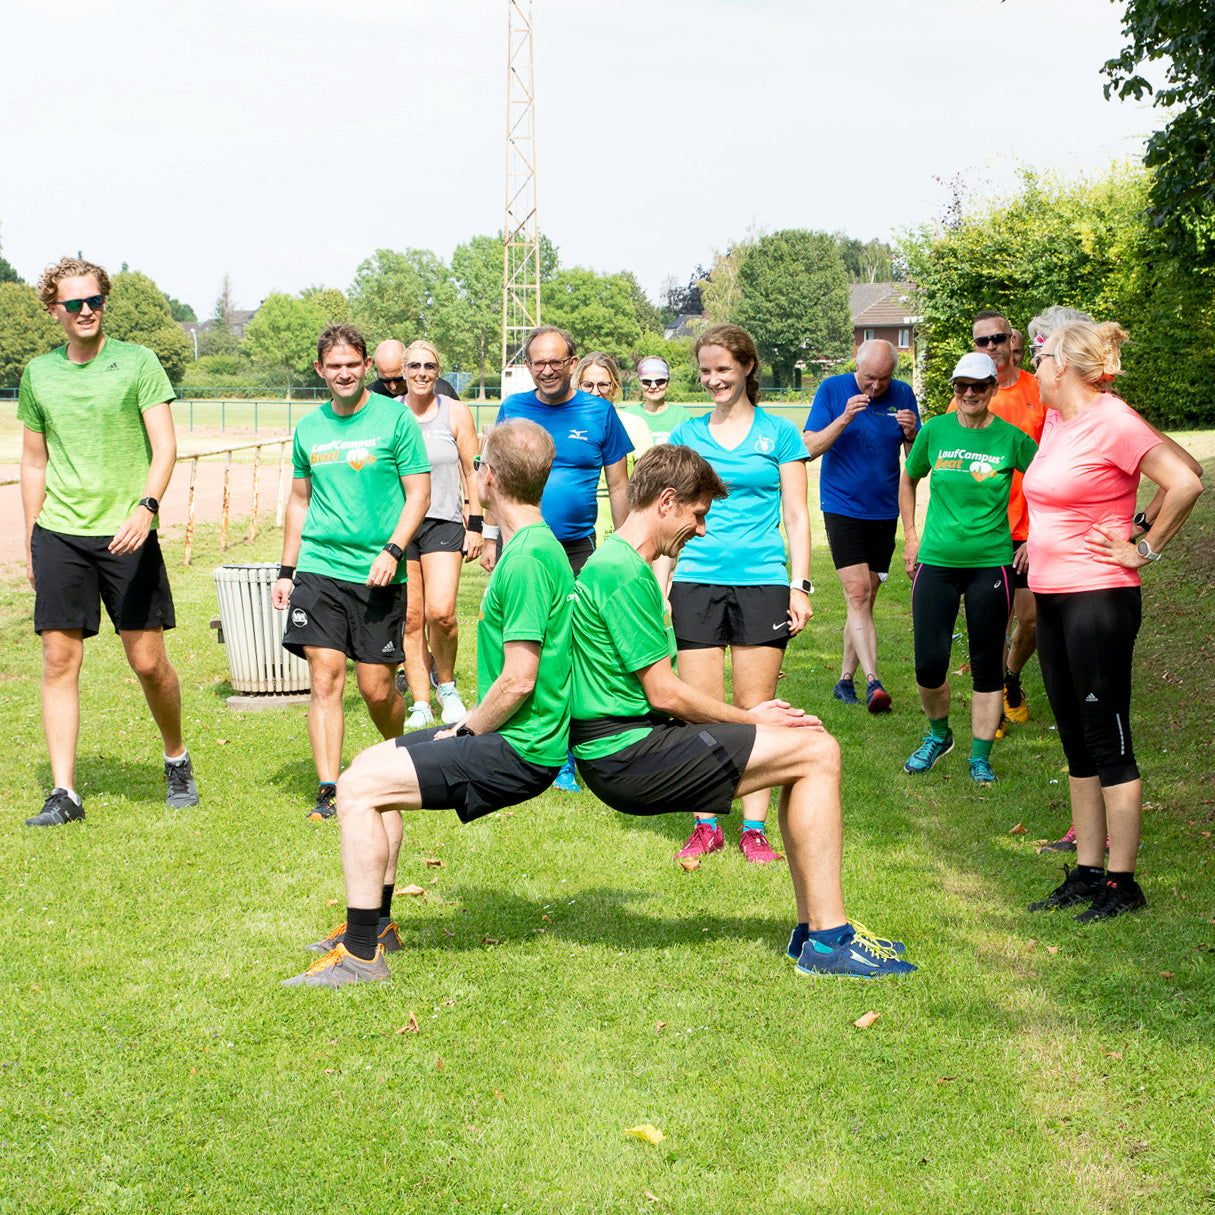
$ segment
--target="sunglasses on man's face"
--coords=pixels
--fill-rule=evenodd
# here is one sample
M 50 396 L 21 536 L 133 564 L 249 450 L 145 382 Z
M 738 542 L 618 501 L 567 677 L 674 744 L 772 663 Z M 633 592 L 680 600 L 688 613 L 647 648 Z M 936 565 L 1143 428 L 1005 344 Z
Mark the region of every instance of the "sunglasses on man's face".
M 105 296 L 99 294 L 88 297 L 57 301 L 68 313 L 74 315 L 80 313 L 83 306 L 87 304 L 90 310 L 96 312 L 105 307 Z
M 989 336 L 977 337 L 973 339 L 975 345 L 981 348 L 985 348 L 989 345 L 999 346 L 1009 341 L 1011 335 L 1007 333 L 999 333 Z
M 639 381 L 643 386 L 652 388 L 661 387 L 667 385 L 669 381 L 666 379 L 646 379 L 644 378 Z

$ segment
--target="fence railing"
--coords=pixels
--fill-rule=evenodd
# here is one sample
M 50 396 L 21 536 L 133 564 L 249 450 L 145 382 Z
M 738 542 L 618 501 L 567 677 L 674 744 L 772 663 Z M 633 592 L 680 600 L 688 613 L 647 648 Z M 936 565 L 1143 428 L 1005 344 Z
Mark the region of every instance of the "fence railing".
M 232 457 L 234 452 L 254 450 L 251 509 L 247 540 L 251 542 L 257 537 L 259 510 L 260 482 L 263 448 L 277 446 L 279 450 L 277 495 L 274 527 L 282 528 L 286 499 L 289 438 L 274 441 L 237 445 L 179 456 L 176 463 L 190 462 L 190 473 L 183 564 L 191 564 L 192 545 L 197 508 L 198 468 L 200 460 L 224 455 L 224 467 L 220 541 L 221 552 L 227 549 L 231 501 Z

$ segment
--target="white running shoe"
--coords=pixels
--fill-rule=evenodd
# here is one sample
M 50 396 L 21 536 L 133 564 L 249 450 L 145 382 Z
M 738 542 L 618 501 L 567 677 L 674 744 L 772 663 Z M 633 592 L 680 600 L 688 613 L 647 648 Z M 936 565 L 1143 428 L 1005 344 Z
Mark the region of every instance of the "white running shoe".
M 454 682 L 440 683 L 436 692 L 441 706 L 441 719 L 444 724 L 453 724 L 463 719 L 467 712 Z
M 413 706 L 410 714 L 405 722 L 404 729 L 409 730 L 415 730 L 434 725 L 433 715 L 428 704 L 421 702 L 416 702 Z

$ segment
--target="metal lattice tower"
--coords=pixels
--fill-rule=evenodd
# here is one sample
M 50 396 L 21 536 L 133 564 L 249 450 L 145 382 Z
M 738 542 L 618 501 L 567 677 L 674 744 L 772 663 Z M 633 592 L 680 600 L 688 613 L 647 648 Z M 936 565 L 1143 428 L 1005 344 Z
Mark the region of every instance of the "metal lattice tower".
M 540 251 L 537 203 L 536 150 L 534 100 L 533 38 L 530 0 L 509 0 L 507 103 L 507 150 L 503 288 L 503 393 L 531 387 L 531 378 L 522 362 L 522 343 L 529 330 L 540 324 Z

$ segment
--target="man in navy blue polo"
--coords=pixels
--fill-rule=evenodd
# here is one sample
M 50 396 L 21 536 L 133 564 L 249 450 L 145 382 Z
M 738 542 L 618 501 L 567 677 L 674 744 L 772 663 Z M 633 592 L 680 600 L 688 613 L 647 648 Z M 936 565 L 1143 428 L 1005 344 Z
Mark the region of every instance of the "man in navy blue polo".
M 915 396 L 908 384 L 893 379 L 898 351 L 887 341 L 869 340 L 857 349 L 857 371 L 825 379 L 817 390 L 803 433 L 811 459 L 821 456 L 820 503 L 833 559 L 844 591 L 847 609 L 841 676 L 832 694 L 845 703 L 858 704 L 853 678 L 859 665 L 865 675 L 867 708 L 874 713 L 890 711 L 891 699 L 878 678 L 873 610 L 876 596 L 888 573 L 897 528 L 900 450 L 913 442 L 920 422 Z

